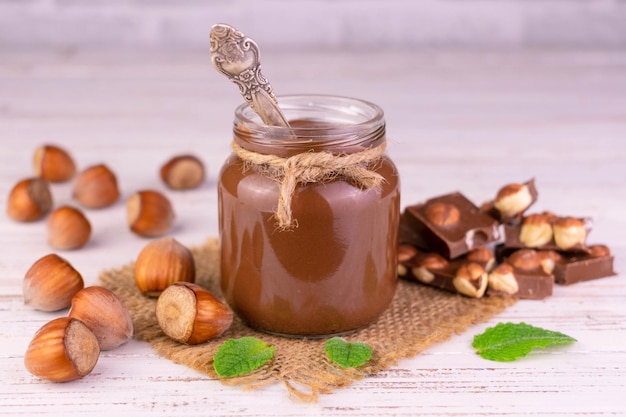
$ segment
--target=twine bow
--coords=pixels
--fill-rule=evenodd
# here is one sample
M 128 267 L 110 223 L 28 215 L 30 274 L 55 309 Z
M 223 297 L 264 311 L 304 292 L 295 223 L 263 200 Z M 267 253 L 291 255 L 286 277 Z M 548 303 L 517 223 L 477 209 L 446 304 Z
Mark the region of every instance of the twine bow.
M 278 227 L 282 229 L 288 229 L 294 226 L 295 221 L 292 217 L 291 202 L 297 184 L 316 183 L 327 182 L 337 178 L 344 178 L 353 182 L 360 188 L 367 189 L 379 187 L 384 180 L 383 176 L 367 167 L 378 160 L 383 156 L 386 147 L 384 142 L 378 146 L 354 153 L 341 155 L 335 155 L 327 151 L 317 152 L 305 152 L 285 158 L 274 155 L 262 154 L 247 150 L 233 142 L 232 146 L 235 154 L 244 162 L 245 166 L 254 165 L 279 184 L 279 196 L 277 208 L 274 214 L 278 222 Z

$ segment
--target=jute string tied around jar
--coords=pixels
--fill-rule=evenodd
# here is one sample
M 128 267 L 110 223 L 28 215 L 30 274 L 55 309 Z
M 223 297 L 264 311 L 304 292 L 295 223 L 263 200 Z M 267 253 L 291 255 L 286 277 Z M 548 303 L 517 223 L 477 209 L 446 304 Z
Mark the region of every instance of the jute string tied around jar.
M 244 170 L 254 166 L 279 184 L 279 195 L 278 204 L 274 214 L 280 229 L 288 229 L 297 226 L 297 222 L 293 217 L 291 206 L 292 197 L 298 184 L 315 183 L 321 183 L 331 181 L 337 178 L 343 178 L 352 182 L 361 189 L 370 189 L 379 187 L 385 178 L 370 168 L 384 156 L 386 143 L 354 153 L 336 155 L 327 151 L 308 151 L 284 158 L 275 155 L 258 153 L 243 148 L 233 141 L 232 146 L 234 152 L 244 163 Z

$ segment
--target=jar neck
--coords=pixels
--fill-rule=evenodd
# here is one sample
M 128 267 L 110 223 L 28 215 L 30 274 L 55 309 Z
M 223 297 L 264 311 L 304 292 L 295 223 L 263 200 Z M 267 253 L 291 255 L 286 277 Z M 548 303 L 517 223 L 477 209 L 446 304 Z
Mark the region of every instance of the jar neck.
M 385 142 L 385 124 L 383 110 L 375 104 L 352 98 L 318 95 L 296 95 L 277 98 L 282 110 L 290 124 L 291 128 L 279 127 L 264 125 L 256 113 L 246 104 L 240 106 L 236 109 L 233 130 L 235 143 L 247 150 L 263 154 L 287 157 L 300 153 L 326 151 L 336 154 L 349 154 L 359 152 L 365 149 L 379 146 Z

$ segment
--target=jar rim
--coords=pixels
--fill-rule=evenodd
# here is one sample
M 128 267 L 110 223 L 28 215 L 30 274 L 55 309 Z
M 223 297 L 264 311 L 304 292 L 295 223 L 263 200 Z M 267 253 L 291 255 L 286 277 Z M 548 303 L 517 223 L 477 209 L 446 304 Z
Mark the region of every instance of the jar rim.
M 294 94 L 290 95 L 277 96 L 280 107 L 288 120 L 291 112 L 306 111 L 318 112 L 325 111 L 324 120 L 334 121 L 341 125 L 364 128 L 381 123 L 384 117 L 384 113 L 381 107 L 369 101 L 351 97 L 320 94 Z M 252 126 L 256 125 L 263 128 L 267 128 L 289 130 L 289 128 L 278 126 L 266 126 L 248 103 L 241 103 L 235 110 L 235 118 L 237 122 Z M 294 128 L 314 131 L 322 128 L 309 127 L 305 128 Z
M 384 136 L 385 128 L 384 113 L 381 107 L 369 101 L 345 96 L 317 94 L 294 94 L 277 96 L 281 109 L 289 121 L 300 119 L 325 122 L 326 125 L 299 126 L 290 128 L 279 126 L 269 126 L 265 124 L 248 103 L 244 103 L 235 108 L 234 129 L 237 137 L 244 138 L 248 145 L 267 146 L 285 146 L 289 148 L 316 145 L 348 146 L 379 139 Z

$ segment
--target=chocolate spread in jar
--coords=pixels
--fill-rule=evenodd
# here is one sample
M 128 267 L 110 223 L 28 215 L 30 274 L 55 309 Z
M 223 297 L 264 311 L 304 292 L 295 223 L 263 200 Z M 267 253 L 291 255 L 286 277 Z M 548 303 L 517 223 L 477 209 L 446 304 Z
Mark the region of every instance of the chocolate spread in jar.
M 397 279 L 396 270 L 397 231 L 399 219 L 399 190 L 397 169 L 385 155 L 372 169 L 386 178 L 379 189 L 360 189 L 345 179 L 338 178 L 329 182 L 298 184 L 290 204 L 297 226 L 286 230 L 277 228 L 274 214 L 279 196 L 278 183 L 254 167 L 243 167 L 243 162 L 232 154 L 221 169 L 219 187 L 222 291 L 228 303 L 239 316 L 254 328 L 278 334 L 307 336 L 337 334 L 359 328 L 373 321 L 386 309 L 394 295 Z M 292 127 L 316 127 L 316 121 L 291 122 Z

